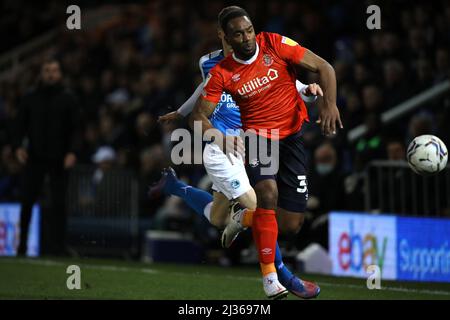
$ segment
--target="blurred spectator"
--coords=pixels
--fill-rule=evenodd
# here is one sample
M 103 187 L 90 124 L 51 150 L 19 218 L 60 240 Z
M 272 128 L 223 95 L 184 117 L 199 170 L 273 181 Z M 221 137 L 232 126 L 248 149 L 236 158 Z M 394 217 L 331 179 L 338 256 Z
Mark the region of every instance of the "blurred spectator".
M 84 184 L 80 184 L 79 191 L 79 203 L 81 207 L 82 205 L 84 211 L 89 212 L 89 214 L 94 214 L 96 202 L 97 195 L 99 187 L 103 182 L 105 177 L 110 171 L 116 167 L 116 161 L 117 157 L 116 153 L 114 149 L 108 146 L 102 146 L 97 148 L 93 154 L 91 160 L 95 165 L 93 169 L 92 174 Z
M 450 58 L 449 49 L 447 48 L 439 48 L 436 50 L 435 57 L 435 63 L 436 67 L 435 69 L 436 71 L 434 80 L 435 82 L 439 82 L 449 78 L 450 76 Z
M 405 78 L 405 74 L 404 67 L 402 63 L 396 60 L 388 60 L 383 64 L 384 80 L 385 87 L 384 94 L 384 104 L 383 109 L 389 109 L 402 102 L 411 94 L 409 88 L 411 84 L 407 83 Z
M 98 148 L 100 143 L 100 136 L 99 129 L 96 122 L 90 122 L 85 125 L 85 129 L 83 134 L 82 145 L 79 155 L 79 162 L 86 164 L 91 163 L 92 156 Z
M 362 137 L 356 142 L 355 151 L 356 162 L 358 162 L 358 165 L 364 167 L 369 161 L 378 159 L 382 159 L 384 156 L 384 137 L 382 133 L 381 126 L 381 121 L 379 115 L 373 113 L 365 115 L 365 124 L 367 128 L 366 134 Z
M 428 134 L 433 134 L 433 121 L 431 115 L 426 113 L 421 113 L 412 117 L 409 123 L 409 137 L 408 141 L 410 141 L 416 137 L 421 135 Z
M 140 112 L 137 116 L 135 121 L 131 140 L 132 138 L 133 143 L 129 151 L 130 153 L 130 164 L 136 168 L 140 166 L 140 163 L 139 163 L 142 151 L 147 148 L 155 145 L 159 145 L 161 141 L 161 135 L 159 126 L 154 117 L 150 113 L 146 112 Z
M 391 140 L 387 142 L 386 147 L 387 158 L 388 160 L 397 161 L 404 161 L 405 159 L 406 152 L 404 143 L 399 139 L 391 139 Z
M 364 108 L 366 113 L 381 113 L 383 110 L 383 95 L 381 90 L 378 86 L 371 84 L 372 85 L 367 85 L 363 87 L 362 92 L 362 100 Z
M 363 122 L 364 116 L 364 111 L 362 107 L 361 100 L 357 93 L 353 90 L 346 96 L 346 107 L 343 112 L 342 117 L 345 129 L 349 130 L 359 125 Z
M 324 142 L 314 151 L 314 164 L 308 176 L 308 189 L 307 218 L 300 237 L 298 246 L 302 248 L 310 242 L 317 242 L 325 248 L 328 248 L 328 233 L 327 214 L 331 211 L 338 210 L 342 210 L 346 208 L 346 195 L 344 185 L 344 176 L 340 170 L 336 151 L 334 146 L 329 142 Z
M 98 109 L 101 103 L 101 96 L 97 87 L 95 78 L 93 76 L 85 75 L 80 80 L 79 92 L 78 93 L 80 97 L 80 104 L 82 107 L 82 113 L 84 120 L 93 122 L 98 120 Z
M 368 45 L 365 39 L 360 38 L 356 38 L 353 42 L 353 50 L 355 61 L 362 64 L 366 64 L 368 63 L 370 58 Z
M 364 86 L 369 84 L 371 80 L 371 76 L 370 71 L 366 65 L 359 63 L 358 63 L 353 66 L 353 75 L 354 81 L 358 90 L 361 90 Z
M 120 181 L 127 181 L 131 175 L 125 170 L 116 170 L 118 157 L 117 152 L 111 146 L 103 145 L 97 149 L 92 157 L 92 161 L 95 165 L 95 170 L 93 171 L 88 183 L 80 185 L 80 203 L 83 208 L 84 215 L 91 215 L 94 217 L 101 217 L 105 219 L 114 215 L 123 216 L 129 209 L 130 188 L 128 183 L 117 183 Z
M 409 30 L 409 46 L 411 50 L 410 54 L 410 58 L 415 59 L 423 57 L 427 54 L 428 44 L 426 31 L 422 28 L 414 27 Z
M 169 166 L 164 154 L 163 148 L 159 145 L 155 145 L 143 150 L 140 154 L 139 186 L 140 202 L 140 211 L 142 216 L 151 217 L 156 211 L 159 205 L 163 202 L 161 198 L 154 200 L 150 199 L 148 196 L 149 187 L 154 183 L 159 180 L 163 168 Z
M 96 185 L 100 184 L 106 172 L 113 169 L 116 158 L 116 153 L 114 149 L 110 147 L 106 146 L 101 146 L 92 157 L 92 161 L 97 165 L 97 169 L 94 174 L 93 179 L 93 183 Z
M 399 39 L 398 35 L 392 32 L 387 32 L 383 34 L 382 38 L 382 42 L 381 44 L 384 54 L 385 57 L 391 59 L 400 59 L 402 58 L 401 47 L 401 42 Z
M 373 177 L 378 176 L 376 177 L 382 181 L 383 188 L 377 188 L 376 179 L 369 179 L 370 187 L 369 191 L 373 194 L 372 199 L 376 199 L 376 204 L 372 204 L 375 209 L 380 212 L 398 212 L 407 213 L 411 212 L 413 200 L 411 200 L 412 192 L 410 187 L 412 174 L 408 167 L 396 166 L 389 168 L 383 168 L 381 169 L 384 174 L 380 175 L 380 171 L 375 172 L 376 168 L 368 171 L 369 178 L 373 173 Z M 406 151 L 404 142 L 400 136 L 387 139 L 385 146 L 386 146 L 386 159 L 392 161 L 406 163 Z M 403 199 L 402 201 L 394 201 L 394 198 L 398 200 Z
M 125 129 L 124 124 L 118 121 L 117 117 L 111 112 L 106 110 L 100 114 L 99 124 L 100 138 L 101 144 L 110 145 L 115 148 L 119 148 L 126 145 L 125 138 Z
M 343 175 L 340 171 L 338 163 L 337 153 L 333 145 L 329 142 L 324 142 L 314 151 L 314 165 L 310 171 L 308 189 L 309 198 L 308 200 L 307 209 L 317 215 L 327 213 L 332 210 L 339 210 L 345 208 L 345 204 L 344 179 Z M 333 193 L 329 191 L 333 189 Z
M 433 67 L 430 61 L 424 58 L 420 58 L 422 59 L 417 60 L 416 64 L 417 82 L 416 88 L 415 88 L 417 93 L 419 93 L 431 87 L 433 83 L 434 72 Z
M 74 166 L 76 161 L 77 141 L 77 128 L 79 124 L 78 105 L 75 96 L 62 86 L 62 74 L 59 62 L 55 60 L 47 60 L 42 65 L 40 82 L 38 87 L 23 97 L 19 110 L 14 141 L 15 152 L 19 162 L 25 166 L 21 191 L 21 223 L 20 244 L 18 250 L 18 255 L 24 255 L 27 250 L 28 228 L 30 222 L 32 207 L 42 189 L 45 177 L 49 174 L 52 199 L 52 208 L 48 213 L 43 212 L 43 235 L 48 237 L 48 242 L 44 242 L 42 250 L 43 254 L 64 254 L 66 219 L 65 208 L 66 170 Z M 28 138 L 28 148 L 22 144 L 24 138 Z

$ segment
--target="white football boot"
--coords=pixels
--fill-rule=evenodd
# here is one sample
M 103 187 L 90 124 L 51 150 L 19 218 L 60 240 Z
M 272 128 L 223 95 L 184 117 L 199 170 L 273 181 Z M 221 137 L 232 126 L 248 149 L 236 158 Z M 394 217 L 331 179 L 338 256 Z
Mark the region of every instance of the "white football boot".
M 277 275 L 275 272 L 273 272 L 263 277 L 263 285 L 265 293 L 269 299 L 271 299 L 276 300 L 285 298 L 288 294 L 288 290 L 279 282 Z
M 230 217 L 229 222 L 223 232 L 221 239 L 221 243 L 223 248 L 229 248 L 242 230 L 248 229 L 241 224 L 241 220 L 243 215 L 247 209 L 240 206 L 239 202 L 233 202 L 230 207 Z

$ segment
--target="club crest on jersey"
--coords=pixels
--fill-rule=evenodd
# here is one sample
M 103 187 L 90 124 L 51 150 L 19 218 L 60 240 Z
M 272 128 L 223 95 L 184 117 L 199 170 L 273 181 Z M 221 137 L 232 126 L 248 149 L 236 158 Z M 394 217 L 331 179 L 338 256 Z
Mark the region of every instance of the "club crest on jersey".
M 263 62 L 265 66 L 270 67 L 273 63 L 273 59 L 270 55 L 266 54 L 264 54 L 263 58 Z
M 235 82 L 239 81 L 240 79 L 240 74 L 234 74 L 232 77 L 232 81 Z

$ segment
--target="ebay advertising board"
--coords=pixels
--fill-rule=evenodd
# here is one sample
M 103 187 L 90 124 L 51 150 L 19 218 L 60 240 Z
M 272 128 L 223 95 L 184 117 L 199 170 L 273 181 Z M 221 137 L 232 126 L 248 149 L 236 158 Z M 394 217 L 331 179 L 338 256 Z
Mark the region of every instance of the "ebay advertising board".
M 329 216 L 329 254 L 333 264 L 332 274 L 342 276 L 350 276 L 367 278 L 366 268 L 370 265 L 378 265 L 381 271 L 382 279 L 397 280 L 450 282 L 450 219 L 400 217 L 392 215 L 377 215 L 364 213 L 332 212 Z
M 0 203 L 0 256 L 14 256 L 16 255 L 20 237 L 20 205 L 15 203 Z M 29 228 L 27 248 L 27 256 L 39 256 L 39 242 L 40 232 L 39 227 L 40 211 L 39 206 L 35 205 L 32 210 L 32 217 Z
M 367 277 L 366 268 L 370 265 L 374 264 L 379 266 L 382 274 L 382 279 L 396 279 L 397 272 L 396 265 L 396 253 L 397 249 L 396 232 L 396 219 L 392 216 L 376 216 L 348 213 L 333 213 L 329 214 L 329 252 L 333 265 L 333 275 Z

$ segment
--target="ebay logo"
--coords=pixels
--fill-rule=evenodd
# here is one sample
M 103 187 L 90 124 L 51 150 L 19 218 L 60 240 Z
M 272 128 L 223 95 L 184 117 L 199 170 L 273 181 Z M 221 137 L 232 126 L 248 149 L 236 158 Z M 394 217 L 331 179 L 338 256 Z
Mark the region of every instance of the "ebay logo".
M 382 272 L 386 255 L 386 250 L 388 243 L 388 237 L 378 237 L 373 233 L 370 232 L 366 233 L 360 233 L 355 229 L 353 220 L 349 220 L 349 232 L 342 232 L 338 239 L 338 251 L 337 253 L 338 263 L 341 269 L 345 271 L 364 272 L 369 265 L 377 265 Z

